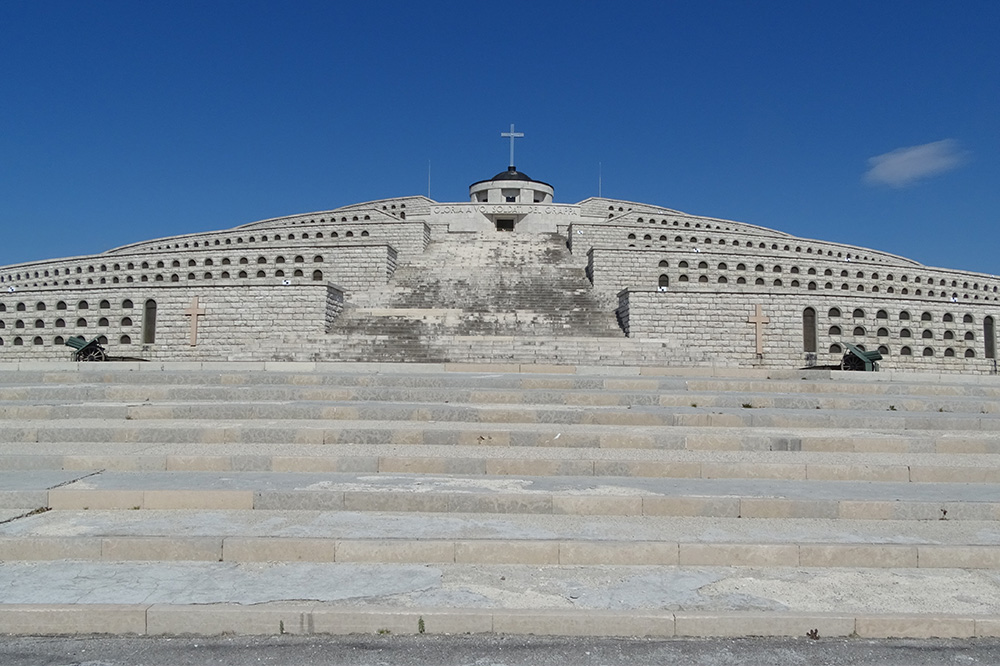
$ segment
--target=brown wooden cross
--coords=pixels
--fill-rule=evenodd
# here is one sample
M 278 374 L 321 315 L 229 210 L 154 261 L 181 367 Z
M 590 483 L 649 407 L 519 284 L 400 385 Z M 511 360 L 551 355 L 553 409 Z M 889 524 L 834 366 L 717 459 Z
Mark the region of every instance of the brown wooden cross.
M 763 355 L 763 326 L 769 323 L 769 318 L 763 315 L 761 305 L 757 304 L 755 307 L 755 314 L 748 318 L 747 322 L 755 325 L 756 355 Z
M 190 340 L 190 346 L 197 346 L 198 321 L 198 317 L 205 315 L 206 311 L 205 309 L 199 307 L 199 300 L 196 295 L 192 300 L 191 304 L 184 314 L 191 317 Z

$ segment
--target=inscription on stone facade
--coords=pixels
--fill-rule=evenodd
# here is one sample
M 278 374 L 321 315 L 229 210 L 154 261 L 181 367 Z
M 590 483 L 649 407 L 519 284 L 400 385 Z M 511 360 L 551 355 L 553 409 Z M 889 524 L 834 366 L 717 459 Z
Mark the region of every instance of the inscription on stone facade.
M 434 214 L 469 214 L 480 213 L 485 215 L 498 214 L 537 214 L 571 216 L 579 216 L 579 206 L 531 205 L 523 205 L 483 204 L 477 205 L 471 204 L 467 205 L 436 206 L 431 208 Z

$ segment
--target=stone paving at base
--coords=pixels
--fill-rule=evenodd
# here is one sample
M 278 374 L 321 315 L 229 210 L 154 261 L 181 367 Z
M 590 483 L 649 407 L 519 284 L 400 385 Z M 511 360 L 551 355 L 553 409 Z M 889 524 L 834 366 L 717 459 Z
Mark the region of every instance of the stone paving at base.
M 445 492 L 452 494 L 496 494 L 592 496 L 707 496 L 723 498 L 773 498 L 807 500 L 860 500 L 910 502 L 1000 503 L 1000 484 L 944 484 L 922 485 L 913 483 L 727 479 L 680 479 L 672 478 L 543 476 L 539 477 L 390 474 L 260 472 L 120 472 L 96 471 L 54 476 L 66 484 L 59 486 L 60 491 L 98 491 L 180 489 L 187 491 L 220 490 L 249 490 L 261 494 L 272 492 L 319 492 L 340 493 L 361 492 L 384 493 L 401 492 L 415 495 Z M 45 489 L 52 474 L 30 471 L 26 473 L 0 472 L 0 490 Z M 32 484 L 31 479 L 36 476 L 42 479 Z
M 0 593 L 5 604 L 207 605 L 211 604 L 324 603 L 363 607 L 518 609 L 552 610 L 741 611 L 856 614 L 903 613 L 918 614 L 997 615 L 1000 611 L 1000 580 L 993 571 L 895 569 L 891 570 L 834 571 L 823 569 L 698 567 L 678 568 L 587 566 L 563 568 L 516 565 L 438 565 L 306 563 L 181 563 L 56 561 L 7 563 L 0 567 Z
M 12 537 L 81 538 L 115 536 L 255 537 L 372 540 L 584 540 L 601 542 L 636 541 L 664 541 L 707 544 L 816 543 L 931 545 L 959 544 L 1000 546 L 1000 526 L 991 521 L 919 521 L 820 519 L 764 519 L 714 518 L 710 523 L 700 517 L 615 517 L 516 514 L 500 515 L 355 512 L 240 510 L 197 511 L 149 510 L 127 512 L 94 510 L 78 511 L 47 511 L 16 522 L 0 524 L 0 539 Z

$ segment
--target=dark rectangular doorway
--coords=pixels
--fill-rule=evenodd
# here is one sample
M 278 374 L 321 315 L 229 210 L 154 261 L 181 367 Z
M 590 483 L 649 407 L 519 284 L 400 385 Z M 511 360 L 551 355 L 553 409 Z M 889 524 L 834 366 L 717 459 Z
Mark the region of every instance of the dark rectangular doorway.
M 514 230 L 514 219 L 496 219 L 496 231 L 513 232 Z

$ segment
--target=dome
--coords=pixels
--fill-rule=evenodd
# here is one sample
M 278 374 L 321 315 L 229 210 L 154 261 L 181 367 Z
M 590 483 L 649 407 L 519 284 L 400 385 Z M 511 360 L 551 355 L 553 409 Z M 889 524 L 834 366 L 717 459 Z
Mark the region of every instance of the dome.
M 517 171 L 515 167 L 509 167 L 507 171 L 501 172 L 496 175 L 491 179 L 492 181 L 505 180 L 532 181 L 532 179 L 524 173 Z
M 498 173 L 490 179 L 478 181 L 469 187 L 476 189 L 479 185 L 501 181 L 514 181 L 536 183 L 546 188 L 551 189 L 551 185 L 540 181 L 536 181 L 526 174 L 517 170 L 515 166 L 510 166 L 506 171 Z

